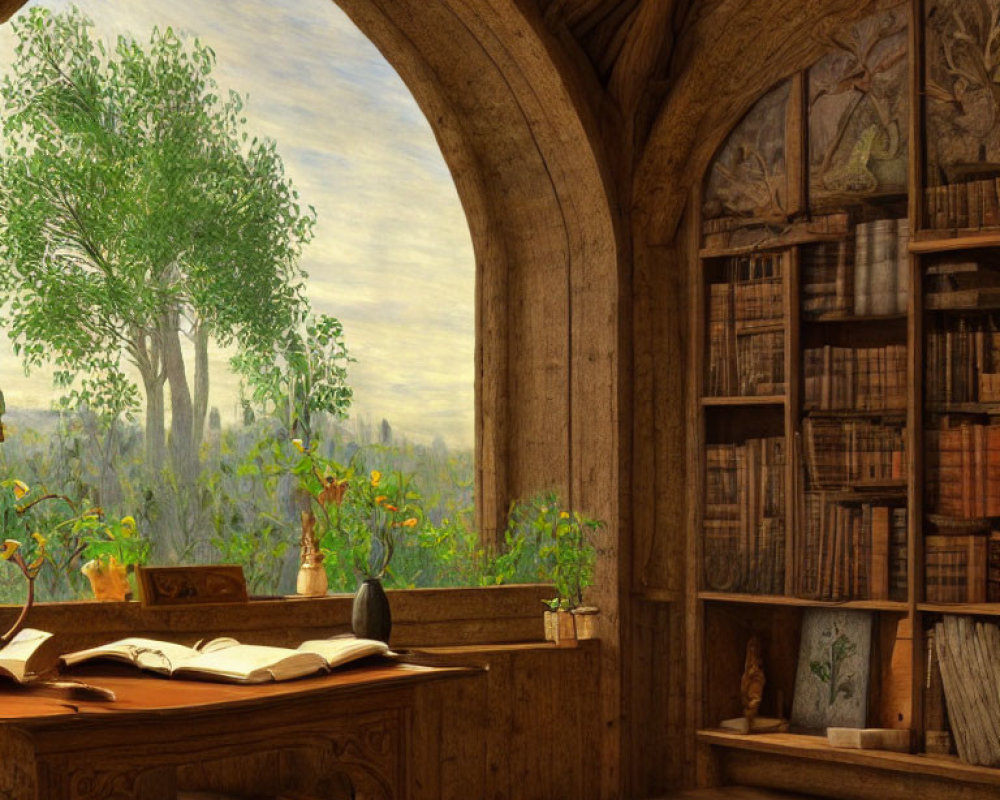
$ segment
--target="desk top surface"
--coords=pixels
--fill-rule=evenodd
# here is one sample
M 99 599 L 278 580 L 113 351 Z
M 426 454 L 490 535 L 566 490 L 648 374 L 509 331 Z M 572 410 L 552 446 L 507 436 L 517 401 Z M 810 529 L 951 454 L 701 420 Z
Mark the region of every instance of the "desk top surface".
M 386 663 L 341 667 L 330 673 L 281 682 L 247 685 L 186 680 L 162 677 L 126 666 L 107 663 L 79 665 L 60 678 L 77 681 L 114 692 L 116 700 L 79 699 L 68 695 L 30 686 L 0 685 L 0 723 L 54 722 L 58 717 L 183 712 L 218 707 L 264 706 L 308 699 L 312 696 L 336 694 L 355 695 L 407 686 L 417 683 L 472 674 L 478 671 L 467 667 L 431 667 Z

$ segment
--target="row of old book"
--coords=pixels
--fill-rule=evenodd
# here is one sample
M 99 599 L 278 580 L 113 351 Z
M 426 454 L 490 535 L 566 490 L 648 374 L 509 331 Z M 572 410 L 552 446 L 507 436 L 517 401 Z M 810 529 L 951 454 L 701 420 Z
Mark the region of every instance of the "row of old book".
M 924 536 L 924 555 L 925 597 L 927 602 L 981 603 L 988 602 L 1000 602 L 1000 530 L 987 533 L 961 534 L 937 534 Z
M 924 192 L 926 224 L 930 228 L 940 230 L 954 229 L 975 230 L 1000 226 L 1000 178 L 987 179 L 927 187 Z
M 793 593 L 800 597 L 828 601 L 863 599 L 905 601 L 907 593 L 907 513 L 905 507 L 895 507 L 882 503 L 860 501 L 855 498 L 845 503 L 842 493 L 806 492 L 804 518 L 793 544 L 796 568 L 793 574 Z
M 819 417 L 807 417 L 802 424 L 803 450 L 808 477 L 813 488 L 848 488 L 881 487 L 898 484 L 906 480 L 906 453 L 903 425 L 886 423 L 864 419 L 856 420 L 830 419 Z
M 906 312 L 909 298 L 909 224 L 907 219 L 883 219 L 857 224 L 852 237 L 806 245 L 801 249 L 802 295 L 802 311 L 805 318 L 889 315 Z
M 786 450 L 784 437 L 755 438 L 735 444 L 709 444 L 706 449 L 703 564 L 705 587 L 714 591 L 779 594 L 784 592 L 785 536 L 785 476 Z
M 727 259 L 722 266 L 726 281 L 709 284 L 708 294 L 708 355 L 706 377 L 706 394 L 710 396 L 730 396 L 777 395 L 785 392 L 784 355 L 785 337 L 783 327 L 784 310 L 783 255 L 765 253 Z
M 831 410 L 897 410 L 906 408 L 907 351 L 905 345 L 889 345 L 881 347 L 858 348 L 826 346 L 806 349 L 803 354 L 803 400 L 807 409 Z
M 1000 516 L 1000 424 L 964 422 L 954 426 L 943 426 L 925 430 L 926 475 L 925 488 L 929 510 L 942 516 L 960 519 L 977 519 Z
M 995 314 L 985 316 L 965 317 L 943 317 L 934 328 L 928 330 L 925 349 L 925 378 L 926 398 L 929 403 L 1000 403 L 1000 321 Z

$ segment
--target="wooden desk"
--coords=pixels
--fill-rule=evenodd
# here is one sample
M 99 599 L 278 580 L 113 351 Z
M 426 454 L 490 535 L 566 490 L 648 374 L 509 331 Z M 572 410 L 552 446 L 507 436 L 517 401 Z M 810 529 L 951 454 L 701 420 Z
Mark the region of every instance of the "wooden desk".
M 164 679 L 109 665 L 77 667 L 71 676 L 114 691 L 118 699 L 112 702 L 74 701 L 35 695 L 29 690 L 8 687 L 0 691 L 0 799 L 7 800 L 175 800 L 178 789 L 234 792 L 250 797 L 292 795 L 310 800 L 333 800 L 344 795 L 344 786 L 353 786 L 358 798 L 410 799 L 413 739 L 420 738 L 420 758 L 433 758 L 434 736 L 414 736 L 414 706 L 418 693 L 446 681 L 473 678 L 479 671 L 461 667 L 438 668 L 380 665 L 341 669 L 332 674 L 284 683 L 244 686 Z M 424 787 L 423 796 L 433 796 L 433 787 Z

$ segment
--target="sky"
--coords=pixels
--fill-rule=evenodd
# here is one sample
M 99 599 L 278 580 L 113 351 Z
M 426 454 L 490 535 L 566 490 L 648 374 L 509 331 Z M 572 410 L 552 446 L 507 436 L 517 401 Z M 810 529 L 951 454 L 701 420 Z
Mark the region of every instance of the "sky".
M 474 317 L 475 264 L 468 226 L 453 183 L 429 124 L 394 69 L 331 0 L 79 0 L 77 4 L 95 22 L 97 34 L 113 42 L 120 33 L 145 41 L 156 24 L 196 36 L 215 50 L 217 62 L 213 77 L 224 92 L 231 89 L 248 96 L 247 118 L 250 134 L 273 138 L 304 204 L 314 205 L 318 216 L 314 240 L 305 251 L 300 265 L 309 275 L 309 297 L 316 312 L 331 314 L 343 322 L 349 352 L 358 361 L 350 366 L 349 382 L 355 392 L 351 416 L 377 423 L 388 418 L 395 432 L 420 443 L 439 436 L 451 447 L 471 447 L 473 441 Z M 3 339 L 0 352 L 0 383 L 9 409 L 49 405 L 48 376 L 34 371 L 29 380 Z M 235 418 L 239 386 L 225 366 L 226 353 L 214 353 L 211 404 L 218 407 L 225 423 Z M 10 24 L 0 26 L 0 63 L 6 71 L 13 60 L 14 36 Z M 63 0 L 32 0 L 18 14 L 37 4 L 58 11 L 71 5 Z

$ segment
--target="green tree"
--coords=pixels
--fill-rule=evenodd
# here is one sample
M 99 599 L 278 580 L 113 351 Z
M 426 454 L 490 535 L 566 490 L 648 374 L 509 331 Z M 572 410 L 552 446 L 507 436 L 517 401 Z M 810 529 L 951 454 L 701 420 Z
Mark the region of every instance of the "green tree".
M 303 247 L 312 237 L 314 209 L 301 207 L 273 141 L 249 137 L 240 94 L 222 95 L 211 76 L 215 53 L 199 41 L 184 42 L 170 29 L 153 31 L 147 45 L 121 36 L 112 49 L 91 34 L 92 23 L 75 8 L 57 15 L 38 7 L 13 26 L 18 39 L 15 62 L 0 88 L 6 111 L 3 120 L 3 161 L 0 165 L 0 271 L 10 296 L 2 320 L 27 368 L 55 361 L 63 388 L 77 392 L 74 400 L 111 415 L 138 408 L 139 393 L 126 376 L 126 362 L 138 371 L 146 405 L 146 462 L 160 465 L 166 452 L 165 399 L 168 388 L 171 407 L 169 448 L 176 475 L 194 479 L 208 405 L 208 341 L 261 353 L 271 349 L 304 315 L 303 275 L 297 264 Z M 186 335 L 194 345 L 193 375 L 185 363 L 181 340 Z
M 352 392 L 347 383 L 347 364 L 352 361 L 348 353 L 341 323 L 328 315 L 310 316 L 300 326 L 288 330 L 269 347 L 248 348 L 232 359 L 232 365 L 243 378 L 244 401 L 251 401 L 266 415 L 273 416 L 286 426 L 290 436 L 302 439 L 307 450 L 313 441 L 315 414 L 324 413 L 336 418 L 343 418 L 351 402 Z

